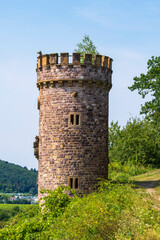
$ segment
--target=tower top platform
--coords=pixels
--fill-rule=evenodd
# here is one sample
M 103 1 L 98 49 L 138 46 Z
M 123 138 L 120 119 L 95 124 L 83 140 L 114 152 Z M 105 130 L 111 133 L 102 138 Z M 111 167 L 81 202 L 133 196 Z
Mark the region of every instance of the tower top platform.
M 58 53 L 54 53 L 42 55 L 40 51 L 39 53 L 37 67 L 36 72 L 37 70 L 37 87 L 40 89 L 43 85 L 48 86 L 53 86 L 55 82 L 63 81 L 64 82 L 68 82 L 71 86 L 73 81 L 76 82 L 87 82 L 99 84 L 105 85 L 109 90 L 112 84 L 111 81 L 112 69 L 112 65 L 113 59 L 107 56 L 97 54 L 93 56 L 92 54 L 85 53 L 82 58 L 81 53 L 74 53 L 70 56 L 69 53 L 62 53 L 61 52 L 59 56 Z M 59 85 L 62 86 L 62 84 Z

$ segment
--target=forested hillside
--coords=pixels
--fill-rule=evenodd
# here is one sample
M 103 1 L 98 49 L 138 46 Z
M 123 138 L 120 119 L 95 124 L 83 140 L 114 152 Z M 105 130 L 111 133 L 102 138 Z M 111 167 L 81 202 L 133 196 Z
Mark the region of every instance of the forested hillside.
M 27 193 L 36 194 L 37 192 L 37 184 L 36 186 L 37 176 L 38 172 L 34 169 L 28 170 L 25 166 L 24 168 L 18 165 L 13 164 L 6 161 L 4 161 L 0 160 L 0 192 L 16 192 Z

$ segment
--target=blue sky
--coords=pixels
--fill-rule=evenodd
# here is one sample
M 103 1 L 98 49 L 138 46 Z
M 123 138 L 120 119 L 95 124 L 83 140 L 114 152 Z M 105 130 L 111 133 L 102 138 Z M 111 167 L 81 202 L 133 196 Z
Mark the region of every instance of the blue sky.
M 125 0 L 121 1 L 115 0 L 59 0 L 61 1 L 47 0 L 43 1 L 33 0 L 22 1 L 18 0 L 0 0 L 0 104 L 0 159 L 31 168 L 37 168 L 37 160 L 34 158 L 32 145 L 35 137 L 38 133 L 38 118 L 37 101 L 38 91 L 36 87 L 36 71 L 37 51 L 41 50 L 43 53 L 62 52 L 73 52 L 77 43 L 81 41 L 84 35 L 88 34 L 101 54 L 110 56 L 114 59 L 113 66 L 113 87 L 110 93 L 110 107 L 109 120 L 118 121 L 122 126 L 126 124 L 127 120 L 132 117 L 139 116 L 140 105 L 144 102 L 136 92 L 131 92 L 127 89 L 133 82 L 133 77 L 147 72 L 147 60 L 152 56 L 159 56 L 160 52 L 160 0 Z

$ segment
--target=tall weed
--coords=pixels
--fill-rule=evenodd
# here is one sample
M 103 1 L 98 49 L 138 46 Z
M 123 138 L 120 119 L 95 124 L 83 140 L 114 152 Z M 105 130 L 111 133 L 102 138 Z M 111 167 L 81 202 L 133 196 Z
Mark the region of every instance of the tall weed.
M 5 240 L 9 239 L 24 240 L 43 240 L 52 239 L 56 240 L 63 239 L 69 240 L 75 239 L 79 240 L 102 239 L 118 240 L 131 239 L 139 240 L 150 239 L 158 240 L 160 235 L 160 215 L 159 211 L 153 208 L 147 197 L 146 193 L 142 191 L 140 192 L 129 184 L 119 183 L 111 183 L 108 181 L 101 181 L 98 188 L 95 192 L 81 198 L 76 196 L 69 201 L 64 199 L 68 199 L 68 194 L 67 197 L 62 196 L 64 192 L 59 194 L 56 191 L 56 198 L 58 198 L 65 204 L 59 205 L 59 210 L 60 214 L 55 215 L 49 214 L 49 211 L 40 211 L 36 210 L 26 212 L 15 217 L 17 220 L 11 222 L 8 226 L 0 230 L 0 239 Z M 55 209 L 50 210 L 54 213 Z M 46 207 L 47 203 L 48 199 L 46 199 Z

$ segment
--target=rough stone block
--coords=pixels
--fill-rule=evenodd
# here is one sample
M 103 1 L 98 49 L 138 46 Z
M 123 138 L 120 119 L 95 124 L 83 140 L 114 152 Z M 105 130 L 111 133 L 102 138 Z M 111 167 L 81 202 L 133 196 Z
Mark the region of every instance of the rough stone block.
M 102 58 L 102 56 L 97 54 L 96 54 L 94 58 L 94 64 L 99 67 L 101 66 Z
M 61 53 L 61 65 L 68 65 L 69 58 L 69 54 L 67 53 Z
M 39 56 L 38 59 L 38 64 L 37 68 L 41 68 L 42 66 L 42 56 Z
M 50 55 L 50 64 L 58 64 L 58 53 L 53 53 L 51 54 Z
M 84 64 L 91 65 L 92 65 L 92 54 L 89 54 L 85 53 L 84 56 Z
M 42 55 L 42 67 L 49 65 L 49 55 L 47 53 L 46 55 Z
M 79 65 L 80 63 L 80 53 L 73 53 L 73 65 Z
M 108 57 L 106 56 L 102 56 L 102 67 L 108 68 Z
M 113 70 L 112 69 L 112 65 L 113 59 L 112 58 L 108 58 L 108 63 L 109 69 Z

